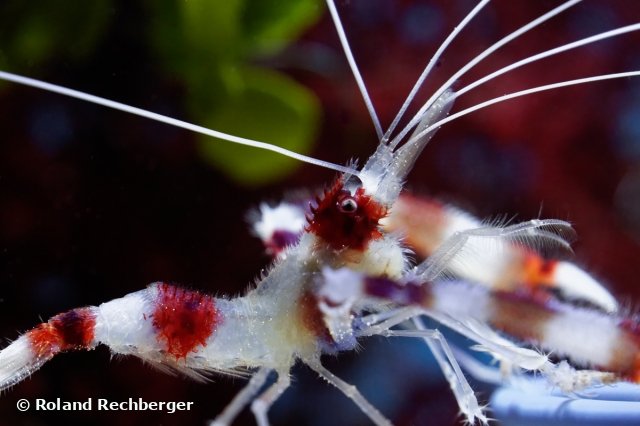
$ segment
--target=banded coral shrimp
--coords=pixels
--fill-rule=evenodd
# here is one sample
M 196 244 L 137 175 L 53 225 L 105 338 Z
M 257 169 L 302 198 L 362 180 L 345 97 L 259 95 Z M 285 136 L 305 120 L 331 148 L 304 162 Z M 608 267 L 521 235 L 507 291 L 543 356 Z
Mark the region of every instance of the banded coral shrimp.
M 156 148 L 158 146 L 146 147 L 134 146 L 133 148 L 123 139 L 132 140 L 143 139 L 136 136 L 132 138 L 123 138 L 119 141 L 110 143 L 105 148 L 99 141 L 95 141 L 93 145 L 87 142 L 73 142 L 72 145 L 77 146 L 78 151 L 89 150 L 89 153 L 74 154 L 77 155 L 83 155 L 83 160 L 87 162 L 87 173 L 99 179 L 97 183 L 82 188 L 79 192 L 81 201 L 77 202 L 73 201 L 74 195 L 69 196 L 69 190 L 67 181 L 58 182 L 59 176 L 65 177 L 65 173 L 69 173 L 68 169 L 65 164 L 50 164 L 51 160 L 43 159 L 38 160 L 44 162 L 43 166 L 34 161 L 29 161 L 30 165 L 34 166 L 39 170 L 46 170 L 45 174 L 38 173 L 38 177 L 43 180 L 36 183 L 30 183 L 39 188 L 44 187 L 48 189 L 51 187 L 43 185 L 51 185 L 55 187 L 47 191 L 47 196 L 51 196 L 51 192 L 59 191 L 63 193 L 56 198 L 57 202 L 53 202 L 54 207 L 62 208 L 69 207 L 68 203 L 72 203 L 71 211 L 67 211 L 63 214 L 54 212 L 50 214 L 46 214 L 38 209 L 38 220 L 42 222 L 48 221 L 49 216 L 56 218 L 63 216 L 66 218 L 61 220 L 63 224 L 72 217 L 75 223 L 70 226 L 72 230 L 71 235 L 67 232 L 61 230 L 57 230 L 71 240 L 66 251 L 63 247 L 64 238 L 57 237 L 55 224 L 49 232 L 53 233 L 54 238 L 47 239 L 48 243 L 53 245 L 53 250 L 41 255 L 37 260 L 44 268 L 48 270 L 46 274 L 33 271 L 26 271 L 27 267 L 23 266 L 21 271 L 19 267 L 20 261 L 20 257 L 26 257 L 30 251 L 34 251 L 32 244 L 31 249 L 25 249 L 21 255 L 10 254 L 12 258 L 13 269 L 6 275 L 18 276 L 18 271 L 23 274 L 19 281 L 25 280 L 24 276 L 34 276 L 33 285 L 38 287 L 37 291 L 31 288 L 25 286 L 24 291 L 24 298 L 25 302 L 21 303 L 17 302 L 15 304 L 4 301 L 6 305 L 13 305 L 15 311 L 10 313 L 11 330 L 7 330 L 6 336 L 11 336 L 15 335 L 15 329 L 26 330 L 33 326 L 33 308 L 45 318 L 54 314 L 76 306 L 87 304 L 97 304 L 114 298 L 119 297 L 128 292 L 138 290 L 147 283 L 154 281 L 158 279 L 158 275 L 162 275 L 162 279 L 169 280 L 174 280 L 181 283 L 193 283 L 193 287 L 229 294 L 238 294 L 240 290 L 237 283 L 246 283 L 250 281 L 252 277 L 265 263 L 264 257 L 260 257 L 259 250 L 256 244 L 256 250 L 253 256 L 245 250 L 245 243 L 241 242 L 240 235 L 245 235 L 243 224 L 240 219 L 244 214 L 243 210 L 248 206 L 256 203 L 262 200 L 264 196 L 256 191 L 249 191 L 245 193 L 235 186 L 228 182 L 220 186 L 226 186 L 233 189 L 227 189 L 227 194 L 211 194 L 212 190 L 207 184 L 203 190 L 202 181 L 208 182 L 224 178 L 215 175 L 215 179 L 211 177 L 213 172 L 207 171 L 202 166 L 198 166 L 195 171 L 190 167 L 193 163 L 189 161 L 193 159 L 189 152 L 185 153 L 184 157 L 176 156 L 174 150 L 183 148 Z M 33 397 L 41 393 L 37 387 L 42 386 L 49 387 L 56 386 L 55 390 L 50 393 L 52 398 L 58 397 L 65 398 L 65 396 L 60 393 L 65 391 L 57 387 L 56 383 L 60 383 L 69 393 L 69 399 L 73 399 L 76 392 L 80 391 L 68 388 L 66 384 L 67 381 L 76 382 L 80 380 L 86 385 L 86 376 L 93 377 L 97 374 L 105 374 L 92 381 L 112 383 L 108 386 L 113 386 L 118 388 L 117 393 L 128 396 L 133 394 L 131 386 L 136 386 L 125 379 L 120 379 L 126 381 L 125 385 L 114 384 L 106 379 L 112 379 L 111 374 L 119 374 L 112 371 L 117 367 L 123 368 L 124 373 L 119 373 L 125 375 L 136 375 L 134 381 L 140 383 L 149 380 L 153 389 L 149 390 L 148 385 L 143 386 L 151 393 L 147 395 L 156 395 L 161 392 L 165 395 L 169 392 L 178 392 L 175 390 L 168 390 L 167 387 L 174 387 L 187 388 L 202 397 L 203 402 L 199 404 L 202 409 L 199 413 L 203 416 L 200 419 L 210 418 L 214 413 L 219 412 L 229 399 L 229 396 L 223 400 L 216 397 L 209 386 L 205 386 L 186 384 L 181 380 L 172 379 L 165 376 L 157 375 L 153 372 L 143 371 L 136 360 L 126 360 L 121 363 L 125 365 L 114 366 L 113 364 L 108 364 L 106 351 L 99 351 L 89 354 L 84 353 L 78 354 L 70 354 L 65 357 L 71 359 L 65 364 L 64 357 L 58 358 L 33 377 L 32 381 L 27 381 L 30 385 L 25 384 L 17 387 L 12 392 L 9 397 L 18 400 L 21 387 L 27 387 L 24 391 L 28 397 Z M 466 198 L 479 204 L 481 200 L 483 204 L 481 214 L 493 213 L 497 211 L 502 212 L 511 212 L 519 210 L 522 212 L 522 217 L 536 216 L 540 200 L 545 200 L 545 212 L 549 212 L 556 213 L 556 210 L 565 210 L 564 204 L 554 204 L 551 196 L 540 196 L 537 191 L 547 194 L 555 194 L 555 189 L 545 193 L 543 189 L 537 189 L 534 194 L 529 196 L 525 202 L 526 207 L 518 209 L 510 207 L 510 201 L 500 197 L 498 195 L 490 183 L 483 187 L 484 191 L 475 190 L 476 187 L 466 188 Z M 59 275 L 66 277 L 56 283 L 49 280 L 43 280 L 42 277 L 50 276 L 52 266 L 47 266 L 61 261 L 55 261 L 61 257 L 69 259 L 64 254 L 60 254 L 60 251 L 71 253 L 72 260 L 68 261 L 71 264 L 82 264 L 82 272 L 74 272 L 80 276 L 72 281 L 77 284 L 66 284 L 72 286 L 67 295 L 63 294 L 64 300 L 56 302 L 63 305 L 50 306 L 51 299 L 56 296 L 59 290 L 51 291 L 51 287 L 55 285 L 55 289 L 63 288 L 68 276 L 76 276 L 73 274 L 68 274 L 63 270 Z M 35 214 L 33 206 L 26 205 L 19 197 L 14 196 L 12 200 L 15 206 L 11 211 L 15 215 L 13 219 L 9 218 L 11 226 L 6 228 L 16 232 L 21 230 L 16 224 L 20 225 L 20 220 L 27 222 L 28 216 Z M 134 163 L 128 165 L 130 172 L 121 175 L 123 179 L 114 184 L 116 188 L 111 190 L 110 192 L 98 194 L 98 190 L 101 186 L 113 188 L 104 180 L 109 179 L 115 179 L 114 173 L 117 173 L 119 160 L 113 157 L 118 157 L 123 151 L 127 152 L 126 156 L 132 155 L 135 160 L 128 160 Z M 329 147 L 333 152 L 327 156 L 337 162 L 343 162 L 345 158 L 358 154 L 361 158 L 365 158 L 372 150 L 371 144 L 365 142 L 362 147 L 353 148 L 350 144 L 344 148 L 346 152 L 340 152 L 339 148 Z M 439 134 L 437 138 L 441 139 L 438 144 L 434 144 L 433 147 L 437 154 L 433 154 L 438 158 L 448 160 L 451 154 L 443 154 L 438 152 L 438 146 L 452 146 L 461 150 L 466 144 L 461 143 L 457 144 L 449 142 L 449 140 L 456 140 L 455 134 L 463 131 L 464 125 L 459 126 L 455 126 L 456 130 L 452 130 L 454 136 L 450 136 Z M 306 173 L 312 173 L 305 171 L 296 176 L 296 186 L 305 186 L 311 182 L 315 185 L 321 182 L 325 182 L 329 179 L 324 175 L 321 179 L 315 180 L 316 178 L 307 176 Z M 180 219 L 170 218 L 150 230 L 148 226 L 153 224 L 154 220 L 163 220 L 159 217 L 158 212 L 165 214 L 174 214 L 181 211 L 187 215 Z M 158 192 L 164 196 L 158 195 L 149 199 L 138 200 L 139 195 L 148 191 L 147 186 L 153 184 L 158 184 Z M 338 137 L 329 138 L 335 140 L 345 140 L 350 141 L 354 139 L 361 139 L 365 141 L 376 140 L 371 135 L 370 130 L 366 130 L 367 136 L 362 138 L 356 137 L 353 134 L 348 137 L 336 138 Z M 239 194 L 244 194 L 243 197 L 246 197 L 241 209 L 233 211 L 230 200 L 239 198 Z M 432 191 L 436 192 L 440 191 L 457 192 L 450 189 L 454 184 L 444 178 L 439 178 L 445 182 L 437 190 L 434 185 Z M 99 224 L 105 214 L 109 216 L 115 214 L 117 219 L 113 223 L 112 228 L 108 226 L 102 226 Z M 580 211 L 571 210 L 570 214 L 561 211 L 555 215 L 568 216 L 579 225 L 582 221 L 572 215 L 579 215 Z M 88 238 L 87 235 L 97 234 L 95 243 L 89 247 L 81 245 L 83 239 Z M 176 254 L 168 255 L 162 253 L 175 253 L 179 250 L 181 252 L 186 251 L 185 246 L 192 246 L 196 246 L 194 249 L 195 255 Z M 523 141 L 525 147 L 535 147 L 540 141 L 533 131 L 532 140 Z M 198 188 L 199 194 L 194 197 L 186 197 L 185 190 L 186 187 L 193 188 Z M 411 176 L 411 180 L 415 182 L 420 182 L 422 178 L 418 167 Z M 11 403 L 5 410 L 8 415 L 5 419 L 9 419 L 16 414 Z M 21 232 L 34 236 L 31 238 L 35 239 L 37 234 L 33 227 L 29 230 L 27 224 L 22 224 L 28 228 Z M 135 213 L 137 209 L 150 213 L 140 214 L 142 221 L 137 221 L 133 222 Z M 125 235 L 118 237 L 116 232 L 111 232 L 111 229 L 126 229 L 127 233 L 132 235 Z M 220 277 L 230 282 L 230 288 L 222 288 L 222 285 L 218 286 L 218 281 L 220 281 Z M 353 18 L 348 23 L 348 29 L 357 30 L 357 20 Z M 124 253 L 124 247 L 133 247 L 132 253 L 116 257 L 116 253 Z M 20 95 L 13 95 L 17 98 L 9 104 L 13 105 L 22 102 L 18 97 L 28 92 L 20 90 Z M 177 229 L 175 221 L 191 226 L 185 230 Z M 591 85 L 586 91 L 580 93 L 592 93 L 593 90 L 599 91 L 598 85 Z M 173 262 L 185 263 L 187 266 L 172 266 L 166 259 L 174 259 Z M 211 211 L 221 214 L 221 219 L 213 219 L 208 216 Z M 506 133 L 507 140 L 511 140 L 513 130 L 507 129 L 500 130 Z M 430 177 L 436 176 L 435 182 L 439 180 L 437 177 L 438 167 L 431 167 L 431 169 L 436 171 L 429 173 Z M 248 257 L 260 264 L 252 268 L 247 263 Z M 157 154 L 157 150 L 163 149 L 167 149 L 168 153 L 163 157 Z M 40 202 L 39 208 L 41 209 L 46 207 L 48 199 L 44 198 Z M 37 246 L 39 250 L 43 250 L 42 238 L 37 238 Z M 428 169 L 429 160 L 420 159 L 424 169 Z M 85 362 L 80 359 L 86 359 L 87 370 L 81 370 L 79 364 Z M 114 248 L 110 249 L 104 249 L 111 239 L 117 240 L 112 242 Z M 634 262 L 628 262 L 624 265 L 618 265 L 616 266 L 623 269 L 628 268 Z M 223 258 L 221 263 L 217 263 L 213 264 L 211 259 L 216 257 Z M 229 388 L 229 382 L 225 380 L 220 380 L 220 382 L 225 389 Z M 230 253 L 239 255 L 238 259 L 234 261 L 229 260 Z M 484 144 L 480 143 L 481 148 L 491 149 L 493 145 L 488 143 Z M 200 235 L 202 239 L 200 243 L 194 242 L 193 235 Z M 632 256 L 633 250 L 630 243 L 630 248 L 624 251 L 626 255 Z M 100 369 L 96 368 L 97 365 L 108 365 L 109 367 L 101 371 L 95 371 Z M 141 250 L 151 255 L 146 255 L 142 260 L 138 257 Z M 211 289 L 207 287 L 207 283 L 211 283 L 212 281 L 216 282 L 215 289 Z M 129 192 L 131 186 L 138 186 L 141 191 Z M 71 181 L 80 182 L 79 178 L 74 179 L 73 176 L 66 175 L 66 179 L 70 179 Z M 483 120 L 477 119 L 471 122 L 474 127 L 483 125 L 476 122 Z M 138 169 L 143 166 L 147 169 L 143 177 Z M 422 53 L 417 61 L 420 67 L 424 61 Z M 404 90 L 396 89 L 400 93 L 406 93 L 406 90 L 410 83 L 404 82 L 406 86 Z M 366 79 L 371 87 L 375 88 L 377 81 L 370 82 L 369 78 Z M 154 131 L 160 134 L 166 131 L 164 126 Z M 43 300 L 38 301 L 33 299 L 34 295 L 42 295 Z M 82 421 L 82 417 L 71 417 L 69 421 Z M 511 109 L 505 107 L 499 111 L 503 115 Z M 568 96 L 559 91 L 559 99 L 565 99 Z M 581 231 L 579 227 L 579 232 L 583 240 L 586 236 L 587 232 Z M 193 257 L 197 259 L 202 259 L 203 253 L 206 253 L 206 259 L 194 262 Z M 350 132 L 355 132 L 352 128 L 353 124 L 347 124 L 346 126 Z M 566 200 L 568 195 L 564 194 L 561 202 L 569 204 Z M 505 16 L 509 11 L 505 12 L 496 12 L 498 16 Z M 70 105 L 75 101 L 59 101 L 66 105 Z M 225 242 L 222 232 L 228 232 L 228 238 Z M 88 221 L 92 224 L 83 226 L 81 222 L 84 220 Z M 140 276 L 132 276 L 131 271 L 138 271 Z M 183 167 L 187 169 L 186 171 L 176 165 L 176 163 L 183 163 Z M 131 125 L 133 119 L 126 118 L 127 125 Z M 205 272 L 194 272 L 195 268 L 202 268 Z M 209 234 L 203 235 L 203 229 L 210 229 Z M 84 285 L 88 282 L 95 283 L 89 288 Z M 428 187 L 432 188 L 430 182 L 435 179 L 423 180 L 429 183 Z M 16 312 L 16 311 L 31 310 L 31 316 L 26 312 Z M 62 157 L 66 159 L 65 155 L 74 156 L 71 154 L 66 154 L 63 149 Z M 55 376 L 47 379 L 47 371 Z M 165 136 L 154 133 L 155 139 Z M 101 149 L 105 149 L 106 153 L 101 151 L 93 152 L 94 149 Z M 153 164 L 156 155 L 155 160 L 162 166 L 158 167 Z M 198 220 L 194 220 L 193 215 L 197 216 L 204 216 Z M 411 83 L 416 77 L 410 77 L 406 79 Z M 598 99 L 607 98 L 612 95 L 608 94 L 606 96 L 602 95 Z M 224 248 L 231 245 L 234 250 L 225 250 Z M 118 288 L 117 282 L 123 283 L 123 288 Z M 33 304 L 38 304 L 42 304 L 40 308 L 36 307 L 32 308 Z M 25 314 L 29 318 L 19 319 L 22 314 Z M 497 8 L 504 7 L 508 10 L 507 6 L 497 4 Z M 497 201 L 488 195 L 496 194 Z M 163 422 L 172 421 L 163 418 L 158 420 Z M 29 240 L 29 238 L 18 240 L 22 243 Z M 186 418 L 176 418 L 172 420 L 182 421 Z M 53 95 L 45 95 L 47 99 L 52 99 Z M 546 169 L 548 159 L 546 156 L 544 160 Z M 128 238 L 136 237 L 132 244 Z M 373 95 L 375 103 L 377 96 L 374 90 Z M 118 155 L 109 155 L 113 151 L 118 152 Z M 362 67 L 366 70 L 367 63 L 366 60 Z M 547 138 L 545 140 L 547 144 L 553 145 Z M 136 417 L 131 417 L 129 421 L 136 421 Z M 271 189 L 273 197 L 277 190 Z M 18 421 L 24 420 L 24 417 L 17 417 Z M 115 113 L 107 113 L 108 116 L 115 116 Z M 517 103 L 528 102 L 524 100 L 518 100 Z M 235 274 L 243 274 L 242 276 L 235 278 Z M 16 283 L 15 287 L 21 287 L 21 283 Z M 453 18 L 452 22 L 456 22 L 459 17 Z M 473 153 L 462 156 L 467 158 L 473 154 Z M 58 160 L 61 158 L 54 155 L 54 160 Z M 593 229 L 598 227 L 594 225 L 587 228 Z M 360 45 L 356 47 L 356 52 L 362 47 Z M 28 153 L 21 153 L 31 159 Z M 180 180 L 186 177 L 190 182 Z M 58 373 L 54 372 L 56 365 L 57 363 Z M 212 253 L 219 253 L 219 256 L 210 255 Z M 554 185 L 558 186 L 558 181 L 553 181 Z M 566 158 L 563 158 L 563 164 L 567 163 Z M 97 163 L 104 161 L 102 167 Z M 596 225 L 601 226 L 602 224 L 599 220 Z M 234 223 L 233 228 L 230 229 L 230 223 Z M 42 226 L 49 230 L 48 224 Z M 241 268 L 237 267 L 238 263 L 244 266 Z M 224 231 L 220 231 L 222 222 Z M 29 309 L 23 308 L 20 306 L 29 306 Z M 10 323 L 7 321 L 3 321 L 3 325 Z M 22 193 L 22 188 L 15 191 Z M 135 415 L 135 413 L 125 413 L 128 415 Z M 464 163 L 464 166 L 469 166 L 470 163 Z M 209 208 L 204 208 L 203 205 L 209 205 Z M 177 244 L 176 241 L 182 241 L 182 244 Z M 72 268 L 69 265 L 62 269 Z M 347 15 L 350 7 L 346 7 Z M 529 115 L 530 111 L 523 107 Z M 356 150 L 362 150 L 362 152 L 355 153 Z M 487 160 L 492 160 L 491 156 L 488 156 Z M 472 176 L 476 178 L 480 175 L 476 174 Z M 153 177 L 156 179 L 149 179 L 148 175 Z M 114 418 L 105 420 L 112 422 Z M 90 107 L 82 106 L 83 110 Z M 495 125 L 495 120 L 489 122 Z M 445 132 L 447 128 L 445 127 L 441 132 Z M 157 249 L 160 245 L 164 249 Z M 213 404 L 220 404 L 215 408 Z M 499 141 L 501 138 L 492 138 Z M 219 191 L 224 191 L 224 188 L 220 188 Z M 37 416 L 39 413 L 30 413 Z M 172 191 L 166 196 L 168 190 Z M 98 264 L 98 262 L 106 262 L 103 264 Z M 140 157 L 145 157 L 142 162 Z M 26 186 L 26 181 L 21 183 Z M 21 208 L 24 213 L 19 213 Z M 32 386 L 31 391 L 27 386 Z M 486 111 L 478 114 L 486 114 Z M 429 158 L 426 154 L 423 158 Z M 611 163 L 605 165 L 611 167 Z M 176 179 L 176 175 L 182 176 Z M 290 183 L 287 183 L 287 187 L 290 187 Z M 621 243 L 618 239 L 615 243 Z M 612 282 L 612 285 L 620 285 Z M 73 249 L 74 244 L 78 247 Z M 276 416 L 273 420 L 278 421 Z M 591 133 L 580 133 L 580 135 Z M 77 87 L 77 86 L 69 84 L 70 86 Z M 330 134 L 333 131 L 326 131 Z M 566 24 L 566 20 L 561 22 Z M 444 68 L 447 63 L 443 63 Z M 524 87 L 529 87 L 529 83 Z M 99 110 L 101 115 L 103 110 Z M 150 156 L 153 160 L 148 160 Z M 437 160 L 433 162 L 437 165 Z M 477 165 L 477 161 L 472 162 Z M 160 176 L 165 176 L 162 180 Z M 117 213 L 112 211 L 117 209 Z M 73 235 L 78 235 L 74 239 Z M 205 248 L 201 248 L 201 243 Z M 188 253 L 193 253 L 190 249 Z M 181 260 L 176 261 L 176 257 Z M 173 273 L 173 268 L 177 269 Z M 149 413 L 144 413 L 145 417 Z M 132 148 L 135 152 L 131 153 Z M 499 149 L 493 148 L 499 152 Z M 497 209 L 495 205 L 491 203 L 496 203 Z M 153 399 L 152 396 L 147 399 Z M 46 420 L 48 417 L 42 417 Z M 117 251 L 114 247 L 118 247 Z M 11 251 L 7 249 L 7 253 Z M 114 267 L 117 263 L 118 267 Z M 56 223 L 61 223 L 56 220 Z M 168 236 L 166 232 L 170 233 Z

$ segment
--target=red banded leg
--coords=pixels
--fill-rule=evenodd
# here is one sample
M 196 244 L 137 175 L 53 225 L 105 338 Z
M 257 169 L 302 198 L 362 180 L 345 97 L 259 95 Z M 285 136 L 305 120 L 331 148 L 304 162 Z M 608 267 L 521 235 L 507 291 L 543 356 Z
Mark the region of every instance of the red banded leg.
M 476 250 L 475 256 L 468 256 L 464 262 L 439 262 L 446 271 L 466 280 L 479 283 L 492 289 L 507 291 L 547 292 L 551 290 L 556 290 L 569 300 L 584 300 L 609 312 L 615 312 L 618 306 L 616 301 L 602 285 L 584 270 L 570 262 L 553 259 L 546 259 L 536 252 L 537 245 L 530 246 L 527 242 L 523 245 L 516 240 L 504 240 L 504 243 L 489 243 L 482 249 Z M 459 235 L 475 228 L 483 228 L 483 224 L 480 220 L 465 212 L 432 199 L 413 196 L 405 193 L 395 203 L 390 215 L 385 221 L 385 230 L 401 232 L 406 236 L 406 243 L 423 259 L 441 255 L 444 247 L 451 246 L 453 241 L 460 242 Z M 495 223 L 484 228 L 505 229 L 518 225 L 508 227 Z M 524 224 L 537 222 L 531 221 Z
M 318 295 L 327 299 L 331 303 L 342 303 L 346 300 L 357 300 L 365 304 L 367 299 L 375 299 L 410 307 L 421 308 L 421 312 L 450 328 L 479 343 L 501 361 L 526 370 L 541 370 L 557 384 L 558 380 L 564 381 L 563 389 L 587 385 L 601 381 L 610 381 L 616 378 L 637 381 L 640 355 L 640 326 L 635 319 L 606 314 L 599 310 L 578 307 L 551 299 L 541 300 L 529 294 L 517 294 L 506 292 L 491 292 L 484 288 L 463 283 L 447 282 L 417 284 L 409 282 L 401 283 L 385 278 L 364 276 L 350 270 L 351 279 L 338 282 L 327 280 L 326 287 L 319 290 Z M 611 373 L 596 373 L 568 371 L 564 374 L 542 354 L 529 349 L 521 348 L 493 332 L 490 326 L 519 340 L 541 347 L 568 358 L 581 365 Z M 404 321 L 411 315 L 411 311 L 398 310 L 397 314 L 377 324 L 372 324 L 357 335 L 385 334 L 389 328 Z M 432 337 L 428 333 L 423 335 L 417 330 L 409 330 L 413 337 Z

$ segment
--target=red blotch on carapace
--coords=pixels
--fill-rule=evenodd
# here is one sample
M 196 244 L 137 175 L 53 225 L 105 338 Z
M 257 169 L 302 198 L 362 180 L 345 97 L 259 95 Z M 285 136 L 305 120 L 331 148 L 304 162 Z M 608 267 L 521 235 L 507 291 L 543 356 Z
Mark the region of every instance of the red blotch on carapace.
M 95 315 L 91 308 L 79 308 L 57 315 L 50 319 L 47 323 L 43 323 L 26 334 L 31 344 L 34 354 L 38 357 L 49 358 L 60 352 L 69 350 L 86 349 L 91 347 L 94 339 L 95 323 Z
M 165 343 L 167 352 L 177 358 L 184 358 L 192 351 L 201 345 L 205 345 L 207 339 L 215 330 L 221 321 L 221 317 L 215 305 L 214 297 L 162 283 L 157 285 L 158 295 L 156 306 L 153 316 L 153 324 L 157 331 L 157 339 Z
M 337 250 L 348 248 L 362 250 L 367 246 L 370 241 L 380 238 L 382 235 L 379 229 L 379 221 L 387 215 L 387 208 L 376 201 L 370 196 L 365 194 L 364 188 L 358 188 L 354 195 L 344 189 L 343 179 L 338 179 L 331 189 L 325 192 L 322 198 L 316 197 L 317 206 L 311 208 L 311 216 L 307 218 L 308 222 L 307 230 L 319 236 L 333 248 Z M 356 202 L 357 208 L 353 211 L 347 212 L 340 208 L 342 202 L 350 198 Z

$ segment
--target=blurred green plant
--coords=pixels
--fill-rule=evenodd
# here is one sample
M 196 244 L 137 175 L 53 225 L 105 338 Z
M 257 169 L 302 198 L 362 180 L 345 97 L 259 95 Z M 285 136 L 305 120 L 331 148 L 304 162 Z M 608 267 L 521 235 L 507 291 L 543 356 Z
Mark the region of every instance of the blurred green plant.
M 317 132 L 320 110 L 316 97 L 307 89 L 284 74 L 258 65 L 256 60 L 274 55 L 281 51 L 318 19 L 323 9 L 321 0 L 199 0 L 173 1 L 143 0 L 142 7 L 149 23 L 141 24 L 142 31 L 147 31 L 151 46 L 167 72 L 183 83 L 186 90 L 185 105 L 191 121 L 223 132 L 276 144 L 301 153 L 310 151 Z M 97 50 L 110 24 L 117 6 L 113 0 L 94 0 L 71 5 L 52 0 L 43 0 L 35 3 L 18 0 L 4 0 L 0 5 L 0 68 L 37 77 L 29 71 L 48 61 L 80 60 Z M 276 154 L 199 136 L 197 141 L 198 151 L 203 159 L 247 186 L 259 186 L 286 176 L 300 163 Z
M 310 91 L 284 74 L 269 70 L 252 63 L 254 59 L 278 53 L 317 20 L 322 10 L 319 0 L 190 0 L 165 4 L 151 1 L 149 6 L 158 18 L 153 21 L 152 36 L 157 50 L 169 68 L 185 82 L 188 92 L 186 97 L 189 114 L 198 123 L 227 133 L 276 144 L 300 153 L 308 153 L 316 136 L 320 113 L 318 102 Z M 242 183 L 252 186 L 262 185 L 287 175 L 299 163 L 280 155 L 223 142 L 218 143 L 202 136 L 198 141 L 198 148 L 204 159 Z
M 76 60 L 92 52 L 107 26 L 110 18 L 109 8 L 111 4 L 111 0 L 94 0 L 87 2 L 79 2 L 72 7 L 62 7 L 61 2 L 54 0 L 42 0 L 35 2 L 19 0 L 3 0 L 0 4 L 0 38 L 1 42 L 0 57 L 0 64 L 3 68 L 18 72 L 54 58 L 60 58 Z

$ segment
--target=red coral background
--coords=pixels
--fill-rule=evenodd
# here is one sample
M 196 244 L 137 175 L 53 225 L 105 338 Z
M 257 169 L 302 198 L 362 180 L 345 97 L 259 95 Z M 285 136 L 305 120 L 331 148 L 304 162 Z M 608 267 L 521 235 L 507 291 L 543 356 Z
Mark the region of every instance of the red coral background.
M 43 319 L 73 307 L 98 304 L 136 290 L 157 280 L 172 281 L 215 294 L 239 295 L 268 262 L 257 240 L 250 238 L 244 218 L 246 210 L 297 188 L 318 188 L 332 179 L 332 172 L 304 165 L 281 183 L 256 190 L 241 187 L 199 159 L 190 133 L 36 90 L 5 85 L 0 104 L 0 335 L 11 339 Z M 634 308 L 640 298 L 636 275 L 640 254 L 640 79 L 627 79 L 558 90 L 497 105 L 447 125 L 428 146 L 409 178 L 409 188 L 451 201 L 483 217 L 553 217 L 572 221 L 578 233 L 574 259 L 602 280 L 624 304 Z M 201 384 L 159 373 L 131 358 L 113 359 L 105 347 L 89 353 L 73 353 L 57 358 L 0 398 L 0 424 L 49 424 L 59 420 L 71 424 L 199 424 L 219 413 L 244 381 L 217 377 L 214 384 Z M 473 5 L 473 1 L 356 1 L 339 4 L 353 48 L 383 124 L 388 124 L 429 57 L 446 34 Z M 420 344 L 372 339 L 361 354 L 346 354 L 326 360 L 330 369 L 355 384 L 397 424 L 455 424 L 457 408 L 445 384 Z M 187 96 L 179 82 L 160 72 L 138 32 L 145 17 L 139 6 L 120 3 L 109 36 L 92 59 L 79 67 L 55 61 L 37 72 L 43 79 L 183 118 L 180 100 Z M 352 157 L 366 158 L 377 143 L 372 126 L 339 47 L 327 15 L 307 35 L 268 64 L 284 69 L 315 92 L 324 106 L 324 122 L 314 156 L 343 164 Z M 457 110 L 501 94 L 561 80 L 640 68 L 639 36 L 632 34 L 542 61 L 501 78 L 458 100 Z M 457 83 L 459 88 L 489 72 L 533 53 L 601 31 L 632 23 L 640 17 L 640 3 L 630 0 L 585 2 L 506 47 Z M 497 39 L 555 5 L 558 1 L 514 2 L 505 0 L 490 4 L 444 55 L 421 99 L 460 66 Z M 366 424 L 366 419 L 344 397 L 303 368 L 296 368 L 294 385 L 273 408 L 273 424 Z M 59 398 L 72 401 L 92 398 L 195 401 L 194 411 L 172 414 L 152 412 L 84 413 L 17 412 L 15 402 L 21 398 Z M 250 412 L 244 412 L 237 424 L 254 424 Z

